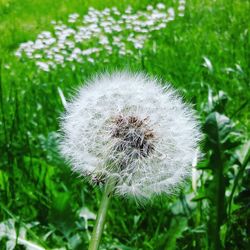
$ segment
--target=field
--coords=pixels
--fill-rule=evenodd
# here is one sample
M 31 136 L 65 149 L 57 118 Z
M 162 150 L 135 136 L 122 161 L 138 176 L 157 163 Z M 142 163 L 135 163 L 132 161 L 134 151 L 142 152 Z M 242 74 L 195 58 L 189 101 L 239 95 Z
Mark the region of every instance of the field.
M 183 249 L 250 249 L 250 151 L 249 130 L 250 126 L 249 111 L 250 47 L 249 43 L 250 5 L 249 0 L 190 0 L 184 1 L 108 0 L 98 1 L 71 0 L 64 1 L 32 0 L 0 0 L 0 206 L 0 249 L 87 249 L 102 193 L 100 189 L 92 186 L 72 172 L 69 166 L 58 153 L 59 119 L 64 110 L 65 100 L 70 100 L 79 86 L 96 73 L 115 70 L 142 71 L 150 75 L 159 77 L 163 83 L 169 82 L 198 113 L 204 137 L 200 147 L 204 157 L 194 168 L 192 177 L 177 195 L 169 197 L 160 196 L 143 205 L 136 204 L 133 200 L 117 197 L 112 198 L 100 249 L 142 250 Z M 105 20 L 90 28 L 82 27 L 82 32 L 75 35 L 83 17 L 91 23 L 95 22 L 96 15 Z M 134 21 L 141 15 L 146 24 L 142 26 Z M 124 20 L 131 20 L 130 27 L 125 27 Z M 109 16 L 117 26 L 109 24 Z M 105 30 L 100 32 L 98 24 Z

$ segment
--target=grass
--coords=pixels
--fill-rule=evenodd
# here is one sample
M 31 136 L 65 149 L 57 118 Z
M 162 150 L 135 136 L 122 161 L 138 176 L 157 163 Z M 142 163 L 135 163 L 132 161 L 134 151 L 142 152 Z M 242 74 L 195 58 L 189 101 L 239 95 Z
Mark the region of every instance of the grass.
M 158 1 L 85 1 L 81 0 L 62 1 L 0 0 L 0 61 L 1 65 L 0 84 L 0 141 L 1 160 L 0 165 L 0 222 L 12 218 L 17 222 L 17 226 L 36 221 L 40 224 L 28 230 L 28 237 L 46 248 L 65 247 L 69 249 L 86 249 L 94 221 L 89 219 L 87 224 L 79 215 L 82 207 L 96 213 L 101 194 L 100 191 L 92 188 L 82 180 L 76 178 L 58 155 L 55 144 L 58 127 L 58 118 L 63 110 L 57 87 L 61 87 L 67 99 L 73 94 L 75 88 L 81 85 L 83 81 L 96 72 L 114 68 L 118 69 L 129 68 L 133 70 L 142 70 L 172 83 L 184 97 L 188 101 L 194 105 L 204 123 L 208 114 L 209 92 L 215 103 L 221 101 L 215 98 L 221 91 L 225 92 L 226 104 L 214 109 L 230 118 L 236 126 L 241 142 L 235 149 L 224 149 L 223 154 L 223 168 L 227 193 L 231 192 L 238 169 L 232 159 L 249 138 L 249 88 L 250 64 L 249 29 L 250 19 L 249 15 L 250 5 L 249 1 L 232 0 L 204 1 L 188 0 L 184 18 L 178 17 L 165 29 L 159 32 L 155 32 L 138 59 L 126 57 L 122 58 L 112 55 L 108 65 L 103 63 L 104 58 L 100 58 L 96 64 L 77 65 L 75 71 L 69 68 L 59 69 L 49 73 L 39 72 L 33 63 L 24 59 L 20 60 L 13 55 L 20 43 L 30 40 L 34 40 L 41 31 L 52 29 L 50 20 L 66 20 L 69 13 L 85 14 L 90 5 L 98 9 L 115 6 L 122 10 L 129 4 L 135 9 L 143 9 L 149 4 L 154 5 Z M 215 247 L 208 244 L 210 240 L 208 222 L 213 214 L 210 208 L 216 206 L 205 199 L 189 200 L 195 195 L 188 184 L 186 188 L 178 197 L 169 199 L 161 198 L 144 207 L 138 207 L 133 203 L 115 197 L 108 215 L 108 223 L 104 234 L 102 249 L 203 249 Z M 246 234 L 249 221 L 244 210 L 248 202 L 234 203 L 235 214 L 227 214 L 222 220 L 220 230 L 222 246 L 232 249 L 246 249 L 250 244 Z M 215 173 L 210 170 L 203 170 L 203 178 L 198 188 L 199 194 L 203 191 L 212 190 L 206 176 L 214 177 Z M 245 170 L 234 198 L 242 197 L 248 175 Z M 212 71 L 203 66 L 205 56 L 212 62 Z M 213 148 L 208 149 L 203 165 L 209 160 L 209 151 L 213 152 Z M 172 6 L 172 1 L 162 1 L 168 6 Z M 2 239 L 0 246 L 5 246 L 6 239 Z M 88 218 L 89 214 L 85 212 L 84 217 Z M 230 219 L 230 225 L 224 223 Z M 157 49 L 152 49 L 154 42 Z M 230 158 L 227 151 L 231 152 Z

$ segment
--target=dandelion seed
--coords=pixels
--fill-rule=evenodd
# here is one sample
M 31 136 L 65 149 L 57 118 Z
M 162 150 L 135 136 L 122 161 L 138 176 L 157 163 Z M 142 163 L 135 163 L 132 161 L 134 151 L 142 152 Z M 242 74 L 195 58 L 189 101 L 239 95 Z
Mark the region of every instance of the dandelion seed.
M 87 86 L 81 88 L 77 97 L 67 106 L 67 110 L 62 118 L 61 127 L 63 135 L 60 147 L 62 153 L 71 165 L 73 170 L 88 178 L 91 183 L 96 177 L 101 178 L 104 183 L 111 179 L 115 180 L 114 194 L 131 196 L 141 200 L 150 198 L 155 195 L 163 193 L 170 194 L 176 192 L 187 176 L 191 174 L 193 160 L 197 153 L 198 143 L 200 139 L 200 134 L 194 111 L 188 106 L 184 104 L 176 92 L 168 85 L 163 89 L 157 80 L 142 74 L 134 74 L 123 72 L 118 72 L 111 75 L 107 74 L 101 75 L 87 82 Z

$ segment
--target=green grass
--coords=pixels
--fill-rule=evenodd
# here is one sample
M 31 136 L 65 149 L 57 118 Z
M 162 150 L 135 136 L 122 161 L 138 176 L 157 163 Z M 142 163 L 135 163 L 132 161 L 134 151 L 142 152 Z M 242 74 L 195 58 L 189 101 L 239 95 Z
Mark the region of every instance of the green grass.
M 142 70 L 152 75 L 156 75 L 169 82 L 191 103 L 198 112 L 203 124 L 208 114 L 208 94 L 215 96 L 221 91 L 226 93 L 227 101 L 225 105 L 214 98 L 214 102 L 219 104 L 213 109 L 228 116 L 236 126 L 241 147 L 249 137 L 249 104 L 250 50 L 249 43 L 250 5 L 249 1 L 234 0 L 202 1 L 197 0 L 187 1 L 187 9 L 184 18 L 178 17 L 163 30 L 154 33 L 139 59 L 111 56 L 109 65 L 105 64 L 102 57 L 94 66 L 91 64 L 77 65 L 75 72 L 69 68 L 59 69 L 49 73 L 39 72 L 32 62 L 23 59 L 19 60 L 13 55 L 20 43 L 30 40 L 34 40 L 41 31 L 53 29 L 50 20 L 66 20 L 68 14 L 76 12 L 83 15 L 90 5 L 98 9 L 115 6 L 122 10 L 130 4 L 135 9 L 144 9 L 149 3 L 154 5 L 158 1 L 119 1 L 73 0 L 69 1 L 27 0 L 0 0 L 0 61 L 1 65 L 0 84 L 0 150 L 1 154 L 0 171 L 0 222 L 12 217 L 21 225 L 38 220 L 39 225 L 31 228 L 27 234 L 32 240 L 47 248 L 64 247 L 71 249 L 86 249 L 93 223 L 91 219 L 86 226 L 83 219 L 79 217 L 79 209 L 86 207 L 93 212 L 97 211 L 101 193 L 73 175 L 58 154 L 56 149 L 54 132 L 58 131 L 58 118 L 63 111 L 63 106 L 59 97 L 57 87 L 61 88 L 68 99 L 73 94 L 76 87 L 80 86 L 85 79 L 97 72 L 107 70 L 129 68 L 133 70 Z M 209 245 L 210 239 L 208 221 L 216 218 L 215 211 L 210 208 L 219 207 L 208 199 L 199 199 L 195 202 L 189 199 L 195 195 L 188 184 L 186 188 L 178 197 L 167 199 L 163 197 L 143 207 L 137 207 L 135 203 L 118 198 L 114 198 L 108 214 L 108 221 L 102 243 L 102 249 L 204 249 L 216 247 Z M 249 187 L 249 174 L 244 170 L 239 179 L 232 205 L 233 212 L 222 218 L 220 233 L 222 242 L 227 249 L 246 249 L 249 245 L 249 222 L 247 208 L 249 200 L 241 193 Z M 233 161 L 239 148 L 237 143 L 237 148 L 226 148 L 222 153 L 223 170 L 226 192 L 231 192 L 239 169 L 243 166 Z M 211 170 L 203 170 L 203 178 L 198 188 L 198 194 L 217 189 L 211 186 L 207 176 L 213 177 L 217 174 Z M 201 167 L 207 164 L 214 149 L 204 147 L 205 158 Z M 212 72 L 203 66 L 204 56 L 210 59 L 213 66 Z M 172 1 L 162 1 L 168 6 L 172 6 Z M 4 249 L 6 239 L 0 242 L 0 246 Z M 222 198 L 228 204 L 228 195 Z M 156 43 L 156 51 L 152 50 L 153 43 Z M 50 231 L 48 238 L 42 238 Z M 227 72 L 226 68 L 230 68 L 234 71 Z M 237 199 L 241 199 L 242 195 L 244 199 L 237 203 Z

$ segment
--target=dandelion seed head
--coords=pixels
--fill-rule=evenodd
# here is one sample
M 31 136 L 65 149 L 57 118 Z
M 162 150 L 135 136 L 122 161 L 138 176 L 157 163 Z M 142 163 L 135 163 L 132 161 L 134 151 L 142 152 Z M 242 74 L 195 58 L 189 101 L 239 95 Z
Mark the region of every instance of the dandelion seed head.
M 171 194 L 176 192 L 187 176 L 191 173 L 193 160 L 196 155 L 200 134 L 194 111 L 186 105 L 174 90 L 168 84 L 163 88 L 157 79 L 151 78 L 144 74 L 123 72 L 118 72 L 111 74 L 102 74 L 88 81 L 86 85 L 80 88 L 78 95 L 67 105 L 67 109 L 61 120 L 62 139 L 60 146 L 61 152 L 71 165 L 73 170 L 88 178 L 90 182 L 100 176 L 104 182 L 111 178 L 116 180 L 115 193 L 119 195 L 132 196 L 140 200 L 147 199 L 160 193 Z

